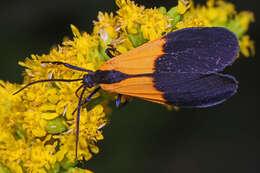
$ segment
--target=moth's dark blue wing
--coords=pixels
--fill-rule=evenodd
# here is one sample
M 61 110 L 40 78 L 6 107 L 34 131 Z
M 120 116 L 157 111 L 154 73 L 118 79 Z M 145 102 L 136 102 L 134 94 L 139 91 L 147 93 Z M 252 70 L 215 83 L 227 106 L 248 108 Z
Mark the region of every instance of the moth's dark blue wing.
M 178 30 L 169 34 L 165 36 L 166 42 L 163 47 L 165 54 L 158 58 L 155 63 L 155 71 L 158 72 L 195 73 L 202 73 L 207 74 L 217 72 L 223 70 L 227 66 L 232 64 L 236 57 L 238 53 L 239 47 L 238 40 L 234 33 L 224 28 L 220 27 L 203 27 L 199 28 L 189 28 Z
M 214 74 L 184 73 L 158 73 L 154 75 L 154 82 L 155 88 L 163 93 L 163 97 L 168 104 L 183 107 L 207 107 L 215 105 L 220 103 L 224 101 L 228 98 L 235 94 L 237 87 L 237 82 L 235 78 L 229 75 L 220 74 L 216 73 Z

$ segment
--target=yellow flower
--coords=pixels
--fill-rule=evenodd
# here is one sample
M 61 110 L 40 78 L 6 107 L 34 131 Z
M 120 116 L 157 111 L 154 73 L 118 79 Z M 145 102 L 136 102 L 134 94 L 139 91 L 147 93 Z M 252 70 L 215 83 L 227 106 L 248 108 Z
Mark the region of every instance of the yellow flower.
M 27 157 L 28 161 L 24 163 L 24 165 L 27 169 L 28 172 L 35 172 L 35 173 L 39 171 L 43 172 L 47 172 L 44 170 L 48 169 L 46 170 L 53 168 L 57 158 L 56 158 L 54 154 L 56 151 L 57 141 L 56 141 L 52 144 L 47 144 L 47 143 L 50 139 L 51 136 L 49 134 L 43 142 L 42 140 L 38 139 L 37 138 L 31 146 L 30 150 L 26 150 L 25 157 Z
M 27 172 L 43 172 L 54 169 L 54 166 L 67 159 L 75 162 L 75 117 L 72 113 L 77 106 L 77 97 L 74 93 L 79 86 L 79 82 L 73 83 L 45 83 L 34 85 L 29 88 L 24 90 L 22 94 L 11 96 L 18 87 L 1 81 L 0 92 L 3 96 L 0 100 L 1 105 L 0 110 L 0 123 L 4 125 L 0 127 L 0 162 L 7 166 L 13 171 L 21 170 L 22 165 Z M 24 82 L 28 83 L 32 81 L 49 78 L 60 78 L 62 79 L 81 78 L 83 73 L 73 71 L 64 67 L 46 64 L 42 64 L 41 61 L 51 61 L 60 60 L 92 70 L 98 69 L 106 57 L 96 51 L 99 47 L 99 38 L 95 35 L 92 36 L 85 33 L 81 33 L 72 25 L 74 40 L 65 41 L 62 46 L 52 49 L 49 54 L 40 56 L 34 54 L 31 58 L 26 58 L 25 62 L 18 63 L 26 68 Z M 87 126 L 82 126 L 82 132 L 80 132 L 79 150 L 80 158 L 84 157 L 90 159 L 92 154 L 90 153 L 98 153 L 98 149 L 96 146 L 96 142 L 103 139 L 101 132 L 99 127 L 107 121 L 103 109 L 103 105 L 89 110 L 94 112 L 96 114 L 88 113 L 85 108 L 81 113 L 81 117 L 87 117 L 92 116 L 90 123 L 86 122 Z M 88 94 L 94 89 L 90 89 L 84 94 Z M 58 144 L 59 151 L 55 151 Z M 94 98 L 99 97 L 98 93 Z M 19 137 L 18 141 L 15 136 Z
M 144 12 L 144 14 L 140 21 L 141 25 L 141 31 L 143 34 L 144 39 L 149 40 L 153 40 L 159 37 L 165 32 L 169 32 L 170 30 L 170 21 L 168 17 L 163 14 L 159 12 L 159 10 L 155 8 L 156 9 L 146 9 Z
M 204 21 L 199 18 L 195 15 L 188 14 L 183 16 L 183 20 L 176 24 L 176 28 L 179 29 L 181 29 L 191 27 L 201 27 L 206 26 Z
M 120 29 L 119 24 L 116 17 L 114 17 L 113 13 L 107 14 L 109 13 L 105 13 L 99 12 L 98 15 L 98 21 L 94 21 L 95 26 L 94 24 L 93 34 L 97 35 L 100 34 L 100 38 L 102 39 L 104 47 L 105 45 L 112 43 L 110 42 L 118 37 L 118 30 Z
M 129 36 L 124 39 L 130 39 L 130 40 L 135 48 L 136 47 L 150 40 L 154 40 L 156 38 L 160 37 L 163 33 L 171 31 L 170 30 L 170 18 L 162 13 L 156 8 L 150 9 L 145 9 L 145 7 L 136 5 L 133 1 L 117 0 L 117 5 L 121 8 L 117 11 L 118 17 L 118 21 L 121 25 L 120 26 L 123 32 L 124 32 L 124 36 Z
M 192 2 L 189 0 L 178 0 L 178 8 L 177 6 L 178 10 L 177 12 L 180 14 L 184 14 L 191 6 Z
M 179 0 L 175 7 L 169 8 L 168 12 L 165 7 L 147 9 L 143 6 L 138 5 L 129 0 L 115 0 L 119 8 L 116 13 L 105 13 L 99 12 L 98 16 L 98 20 L 94 22 L 93 34 L 81 33 L 75 26 L 71 25 L 73 36 L 72 40 L 65 38 L 62 44 L 51 50 L 48 54 L 38 55 L 32 55 L 23 62 L 19 62 L 20 65 L 26 68 L 24 72 L 24 84 L 43 79 L 81 79 L 84 73 L 70 69 L 59 65 L 45 64 L 41 61 L 61 61 L 90 70 L 95 71 L 109 58 L 104 51 L 111 45 L 116 48 L 118 52 L 110 52 L 115 55 L 126 52 L 147 42 L 175 30 L 188 27 L 217 26 L 226 27 L 235 33 L 239 39 L 241 53 L 247 56 L 254 53 L 254 44 L 246 33 L 250 23 L 254 21 L 254 15 L 250 12 L 245 12 L 237 13 L 233 4 L 220 0 L 209 0 L 205 6 L 194 6 L 192 0 Z M 23 86 L 0 81 L 0 125 L 0 170 L 10 171 L 19 173 L 28 172 L 59 172 L 63 171 L 72 172 L 80 172 L 90 173 L 92 171 L 76 168 L 75 158 L 76 126 L 76 117 L 73 113 L 78 103 L 78 98 L 75 94 L 76 89 L 81 85 L 80 82 L 56 82 L 42 83 L 31 86 L 14 96 L 11 94 Z M 107 114 L 112 111 L 108 106 L 108 102 L 115 99 L 115 95 L 102 92 L 98 92 L 87 105 L 82 106 L 79 135 L 78 158 L 88 160 L 92 158 L 92 155 L 98 153 L 99 149 L 96 145 L 98 141 L 103 140 L 102 129 L 109 120 Z M 95 87 L 89 89 L 84 93 L 84 98 L 92 92 Z
M 249 25 L 250 23 L 255 21 L 254 16 L 255 15 L 251 12 L 247 11 L 244 11 L 240 13 L 236 16 L 236 18 L 239 22 L 241 27 L 242 27 L 244 31 L 247 31 L 249 27 Z
M 243 55 L 247 57 L 249 57 L 251 55 L 255 56 L 253 55 L 255 55 L 254 42 L 255 41 L 250 40 L 249 36 L 247 35 L 243 35 L 241 39 L 239 40 L 240 50 Z
M 250 23 L 254 21 L 254 16 L 252 12 L 244 11 L 239 13 L 235 10 L 235 6 L 231 3 L 226 2 L 222 0 L 208 0 L 205 6 L 195 6 L 197 7 L 192 6 L 188 12 L 184 14 L 184 19 L 178 24 L 178 28 L 183 28 L 193 26 L 216 26 L 225 27 L 229 29 L 235 33 L 239 39 L 240 43 L 240 52 L 245 56 L 250 56 L 250 51 L 254 56 L 254 46 L 252 41 L 248 38 L 243 38 L 243 34 L 244 35 L 248 29 Z

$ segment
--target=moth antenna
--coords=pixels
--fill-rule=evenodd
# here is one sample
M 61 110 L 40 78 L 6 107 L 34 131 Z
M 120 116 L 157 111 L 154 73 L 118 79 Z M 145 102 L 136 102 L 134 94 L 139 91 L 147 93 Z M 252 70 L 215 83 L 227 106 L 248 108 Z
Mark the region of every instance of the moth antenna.
M 69 64 L 64 62 L 58 61 L 41 61 L 41 63 L 45 63 L 46 64 L 47 63 L 59 65 L 62 65 L 68 68 L 79 71 L 89 72 L 89 73 L 93 72 L 93 71 L 82 68 L 74 65 Z
M 34 84 L 46 82 L 74 82 L 79 81 L 84 79 L 82 78 L 78 79 L 46 79 L 42 80 L 34 81 L 26 85 L 14 93 L 12 94 L 15 95 L 17 94 L 26 88 Z

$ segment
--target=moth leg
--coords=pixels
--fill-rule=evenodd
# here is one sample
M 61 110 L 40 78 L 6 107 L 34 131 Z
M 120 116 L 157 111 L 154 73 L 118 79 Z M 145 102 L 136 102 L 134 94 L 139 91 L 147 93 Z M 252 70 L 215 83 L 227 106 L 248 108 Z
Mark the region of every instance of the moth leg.
M 108 58 L 113 58 L 115 56 L 111 54 L 113 53 L 109 52 L 114 50 L 115 49 L 107 48 L 105 51 L 105 53 L 110 57 Z
M 78 153 L 78 149 L 79 133 L 79 128 L 80 116 L 80 112 L 82 103 L 82 99 L 85 91 L 86 90 L 86 86 L 84 86 L 79 98 L 77 109 L 77 113 L 76 126 L 76 149 L 75 151 L 76 155 L 76 159 L 77 161 Z
M 85 92 L 87 87 L 83 85 L 83 89 L 79 98 L 79 100 L 78 105 L 76 111 L 77 109 L 77 114 L 76 129 L 76 152 L 75 150 L 76 154 L 76 161 L 78 156 L 78 155 L 77 151 L 78 153 L 78 149 L 79 135 L 79 130 L 80 114 L 81 106 L 83 105 L 93 97 L 98 91 L 99 89 L 100 91 L 101 87 L 96 88 L 85 100 L 82 104 L 82 100 L 84 93 Z
M 58 61 L 41 61 L 41 63 L 49 63 L 58 65 L 62 65 L 66 67 L 74 70 L 87 72 L 91 72 L 93 71 L 89 70 L 79 67 L 66 63 Z
M 82 160 L 77 160 L 76 168 L 77 167 L 82 169 L 86 169 L 89 168 L 85 165 L 87 165 L 87 160 L 86 162 L 84 155 Z
M 83 105 L 87 103 L 97 92 L 102 88 L 100 86 L 98 87 L 93 91 L 92 91 L 91 95 L 90 93 L 89 95 L 85 100 L 83 103 Z
M 117 49 L 112 46 L 114 45 L 109 44 L 107 50 L 106 48 L 105 53 L 111 58 L 115 57 L 116 56 L 112 55 L 116 53 L 117 54 L 121 54 L 116 50 Z M 111 53 L 112 51 L 113 53 L 113 54 Z
M 78 93 L 80 90 L 84 85 L 83 83 L 75 92 L 75 94 L 78 98 L 79 97 Z
M 81 106 L 86 104 L 97 92 L 102 88 L 100 87 L 97 88 L 90 94 L 89 95 L 81 105 Z M 74 115 L 77 110 L 77 108 L 75 108 L 72 114 Z M 78 89 L 82 88 L 82 87 L 81 85 Z M 78 92 L 78 91 L 79 90 L 75 91 Z M 76 95 L 77 97 L 77 94 Z
M 121 108 L 129 103 L 127 99 L 124 103 L 121 104 L 122 94 L 118 94 L 118 96 L 116 100 L 116 106 L 117 108 Z

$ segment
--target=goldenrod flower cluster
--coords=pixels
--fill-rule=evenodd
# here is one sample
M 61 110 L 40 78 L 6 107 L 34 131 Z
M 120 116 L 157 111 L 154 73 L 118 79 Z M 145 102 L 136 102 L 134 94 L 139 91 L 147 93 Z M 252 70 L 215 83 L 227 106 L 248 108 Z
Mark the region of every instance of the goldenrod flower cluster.
M 119 8 L 115 14 L 98 12 L 98 20 L 94 22 L 93 34 L 89 34 L 85 32 L 81 33 L 75 26 L 71 25 L 72 31 L 74 36 L 72 40 L 64 40 L 62 44 L 51 50 L 48 54 L 38 55 L 32 55 L 23 62 L 18 63 L 25 68 L 24 75 L 24 84 L 41 79 L 71 79 L 82 78 L 83 72 L 74 71 L 62 66 L 47 64 L 42 64 L 41 61 L 63 61 L 87 69 L 95 71 L 109 58 L 105 53 L 105 49 L 111 44 L 118 50 L 118 53 L 123 53 L 141 45 L 146 42 L 157 38 L 165 34 L 182 28 L 208 26 L 219 26 L 226 27 L 235 33 L 239 39 L 240 43 L 240 50 L 243 55 L 247 56 L 254 53 L 254 46 L 248 35 L 246 35 L 250 22 L 254 22 L 254 15 L 250 12 L 243 12 L 237 13 L 233 4 L 220 0 L 209 0 L 205 6 L 195 6 L 192 1 L 186 0 L 179 0 L 178 5 L 167 10 L 165 7 L 153 8 L 149 9 L 128 0 L 115 0 Z M 23 173 L 27 172 L 34 173 L 71 172 L 92 172 L 75 167 L 75 126 L 76 117 L 73 113 L 78 103 L 78 98 L 75 94 L 75 89 L 79 87 L 79 82 L 60 82 L 44 83 L 33 85 L 16 95 L 11 95 L 23 85 L 14 84 L 0 80 L 0 172 L 7 173 L 13 172 L 18 173 Z M 102 129 L 107 123 L 109 119 L 107 114 L 110 110 L 107 104 L 109 100 L 114 100 L 114 96 L 105 92 L 101 91 L 94 96 L 90 103 L 84 106 L 81 112 L 78 155 L 80 160 L 84 158 L 88 160 L 100 151 L 96 144 L 98 141 L 103 139 Z M 91 93 L 96 88 L 89 88 L 84 97 Z

